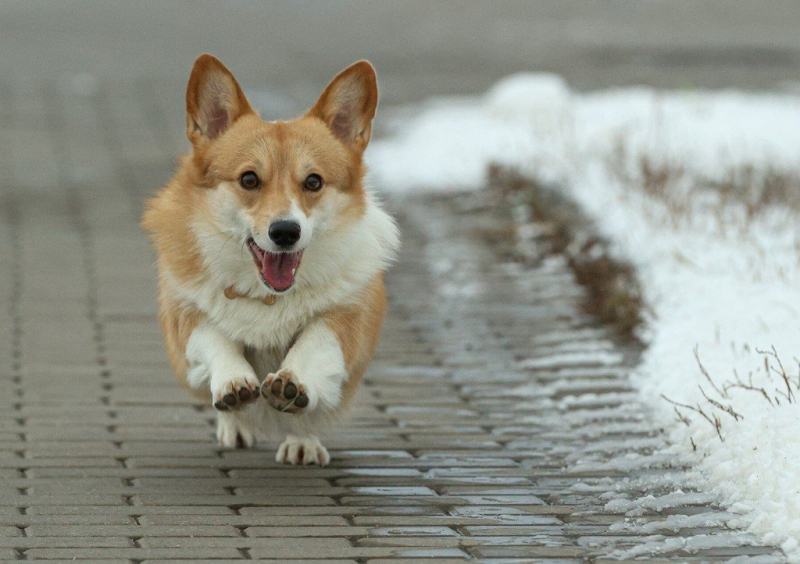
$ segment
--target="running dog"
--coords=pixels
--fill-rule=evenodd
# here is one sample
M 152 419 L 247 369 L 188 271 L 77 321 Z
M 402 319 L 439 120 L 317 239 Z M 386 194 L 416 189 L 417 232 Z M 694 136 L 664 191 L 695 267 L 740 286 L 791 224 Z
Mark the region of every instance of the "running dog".
M 376 348 L 387 305 L 383 276 L 400 243 L 395 223 L 364 184 L 363 154 L 369 142 L 378 100 L 376 73 L 368 61 L 356 62 L 333 79 L 307 114 L 290 121 L 264 122 L 252 108 L 232 73 L 216 58 L 205 53 L 196 60 L 186 91 L 187 134 L 192 146 L 173 179 L 148 202 L 142 223 L 157 250 L 159 275 L 159 317 L 170 362 L 180 383 L 218 409 L 217 437 L 222 447 L 250 447 L 258 436 L 278 432 L 285 436 L 275 459 L 295 465 L 326 465 L 331 458 L 317 436 L 346 412 Z

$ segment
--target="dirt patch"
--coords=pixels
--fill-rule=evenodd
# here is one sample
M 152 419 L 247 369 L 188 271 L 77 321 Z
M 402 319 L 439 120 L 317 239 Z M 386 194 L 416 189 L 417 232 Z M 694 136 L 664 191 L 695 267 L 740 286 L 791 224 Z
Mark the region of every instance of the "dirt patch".
M 543 227 L 540 238 L 545 242 L 547 252 L 551 254 L 561 254 L 565 256 L 579 283 L 587 288 L 587 297 L 583 304 L 584 309 L 614 327 L 621 337 L 635 341 L 635 332 L 642 322 L 643 303 L 641 290 L 633 266 L 616 258 L 610 253 L 608 242 L 596 235 L 594 227 L 573 202 L 564 197 L 553 187 L 544 186 L 536 181 L 504 168 L 494 166 L 489 169 L 489 190 L 496 191 L 503 199 L 503 203 L 516 210 L 514 217 L 518 227 L 535 222 Z

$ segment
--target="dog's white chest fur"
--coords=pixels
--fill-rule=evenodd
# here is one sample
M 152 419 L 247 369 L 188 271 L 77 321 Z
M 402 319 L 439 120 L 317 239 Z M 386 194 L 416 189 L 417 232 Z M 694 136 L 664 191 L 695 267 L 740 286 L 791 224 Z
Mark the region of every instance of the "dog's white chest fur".
M 250 348 L 285 350 L 295 335 L 324 305 L 316 300 L 303 299 L 299 292 L 296 296 L 287 295 L 278 297 L 275 304 L 269 305 L 263 303 L 258 299 L 244 297 L 229 299 L 217 290 L 209 292 L 206 313 L 228 336 Z

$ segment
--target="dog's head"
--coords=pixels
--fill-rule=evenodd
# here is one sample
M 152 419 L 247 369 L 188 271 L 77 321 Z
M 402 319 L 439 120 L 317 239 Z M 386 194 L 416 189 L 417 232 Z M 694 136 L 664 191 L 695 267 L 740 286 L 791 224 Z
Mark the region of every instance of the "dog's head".
M 363 172 L 362 155 L 370 139 L 372 120 L 376 111 L 378 96 L 375 70 L 367 61 L 357 62 L 343 71 L 327 86 L 314 106 L 303 117 L 287 122 L 264 122 L 251 107 L 232 73 L 215 57 L 203 54 L 195 63 L 187 89 L 187 134 L 193 146 L 191 161 L 192 184 L 208 190 L 209 211 L 220 231 L 246 245 L 263 282 L 276 292 L 284 292 L 292 286 L 304 252 L 318 238 L 358 220 L 365 212 L 366 196 L 362 182 Z

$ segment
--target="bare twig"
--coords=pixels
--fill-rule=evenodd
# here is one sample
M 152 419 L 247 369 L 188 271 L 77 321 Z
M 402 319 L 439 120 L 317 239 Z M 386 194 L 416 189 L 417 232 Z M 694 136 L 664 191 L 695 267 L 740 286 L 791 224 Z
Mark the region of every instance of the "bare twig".
M 725 405 L 709 397 L 705 392 L 702 387 L 698 385 L 701 392 L 705 399 L 715 407 L 720 410 L 732 416 L 734 420 L 738 421 L 744 418 L 741 414 L 737 413 L 730 405 Z
M 714 426 L 719 438 L 720 438 L 721 442 L 724 442 L 724 439 L 721 433 L 721 422 L 717 416 L 718 415 L 714 414 Z
M 794 362 L 798 365 L 798 382 L 797 386 L 799 390 L 800 388 L 800 359 L 796 358 L 798 357 L 793 357 Z
M 766 401 L 772 406 L 774 407 L 774 403 L 767 393 L 766 389 L 754 386 L 752 380 L 752 371 L 749 376 L 749 383 L 744 382 L 739 375 L 736 369 L 733 370 L 737 382 L 727 382 L 724 386 L 726 393 L 731 389 L 736 388 L 756 392 L 763 396 Z
M 712 379 L 700 360 L 699 353 L 699 346 L 700 345 L 696 344 L 693 352 L 697 363 L 701 372 L 709 383 L 720 396 L 726 399 L 729 399 L 726 393 L 719 389 L 718 387 Z
M 718 417 L 715 415 L 711 417 L 703 411 L 699 404 L 695 407 L 687 404 L 685 404 L 672 400 L 663 394 L 660 394 L 662 398 L 674 406 L 685 408 L 695 412 L 699 414 L 713 426 L 721 441 L 724 442 L 724 439 L 721 433 L 721 423 Z
M 786 398 L 789 403 L 794 403 L 795 398 L 791 383 L 776 349 L 773 344 L 770 351 L 756 350 L 759 354 L 764 355 L 765 364 L 765 368 L 768 374 L 772 371 L 781 377 L 786 387 L 786 392 L 778 392 Z M 778 366 L 777 369 L 771 366 L 769 362 L 769 357 L 774 358 Z
M 687 427 L 690 426 L 690 421 L 681 413 L 677 407 L 673 406 L 675 412 L 679 421 L 685 424 Z

